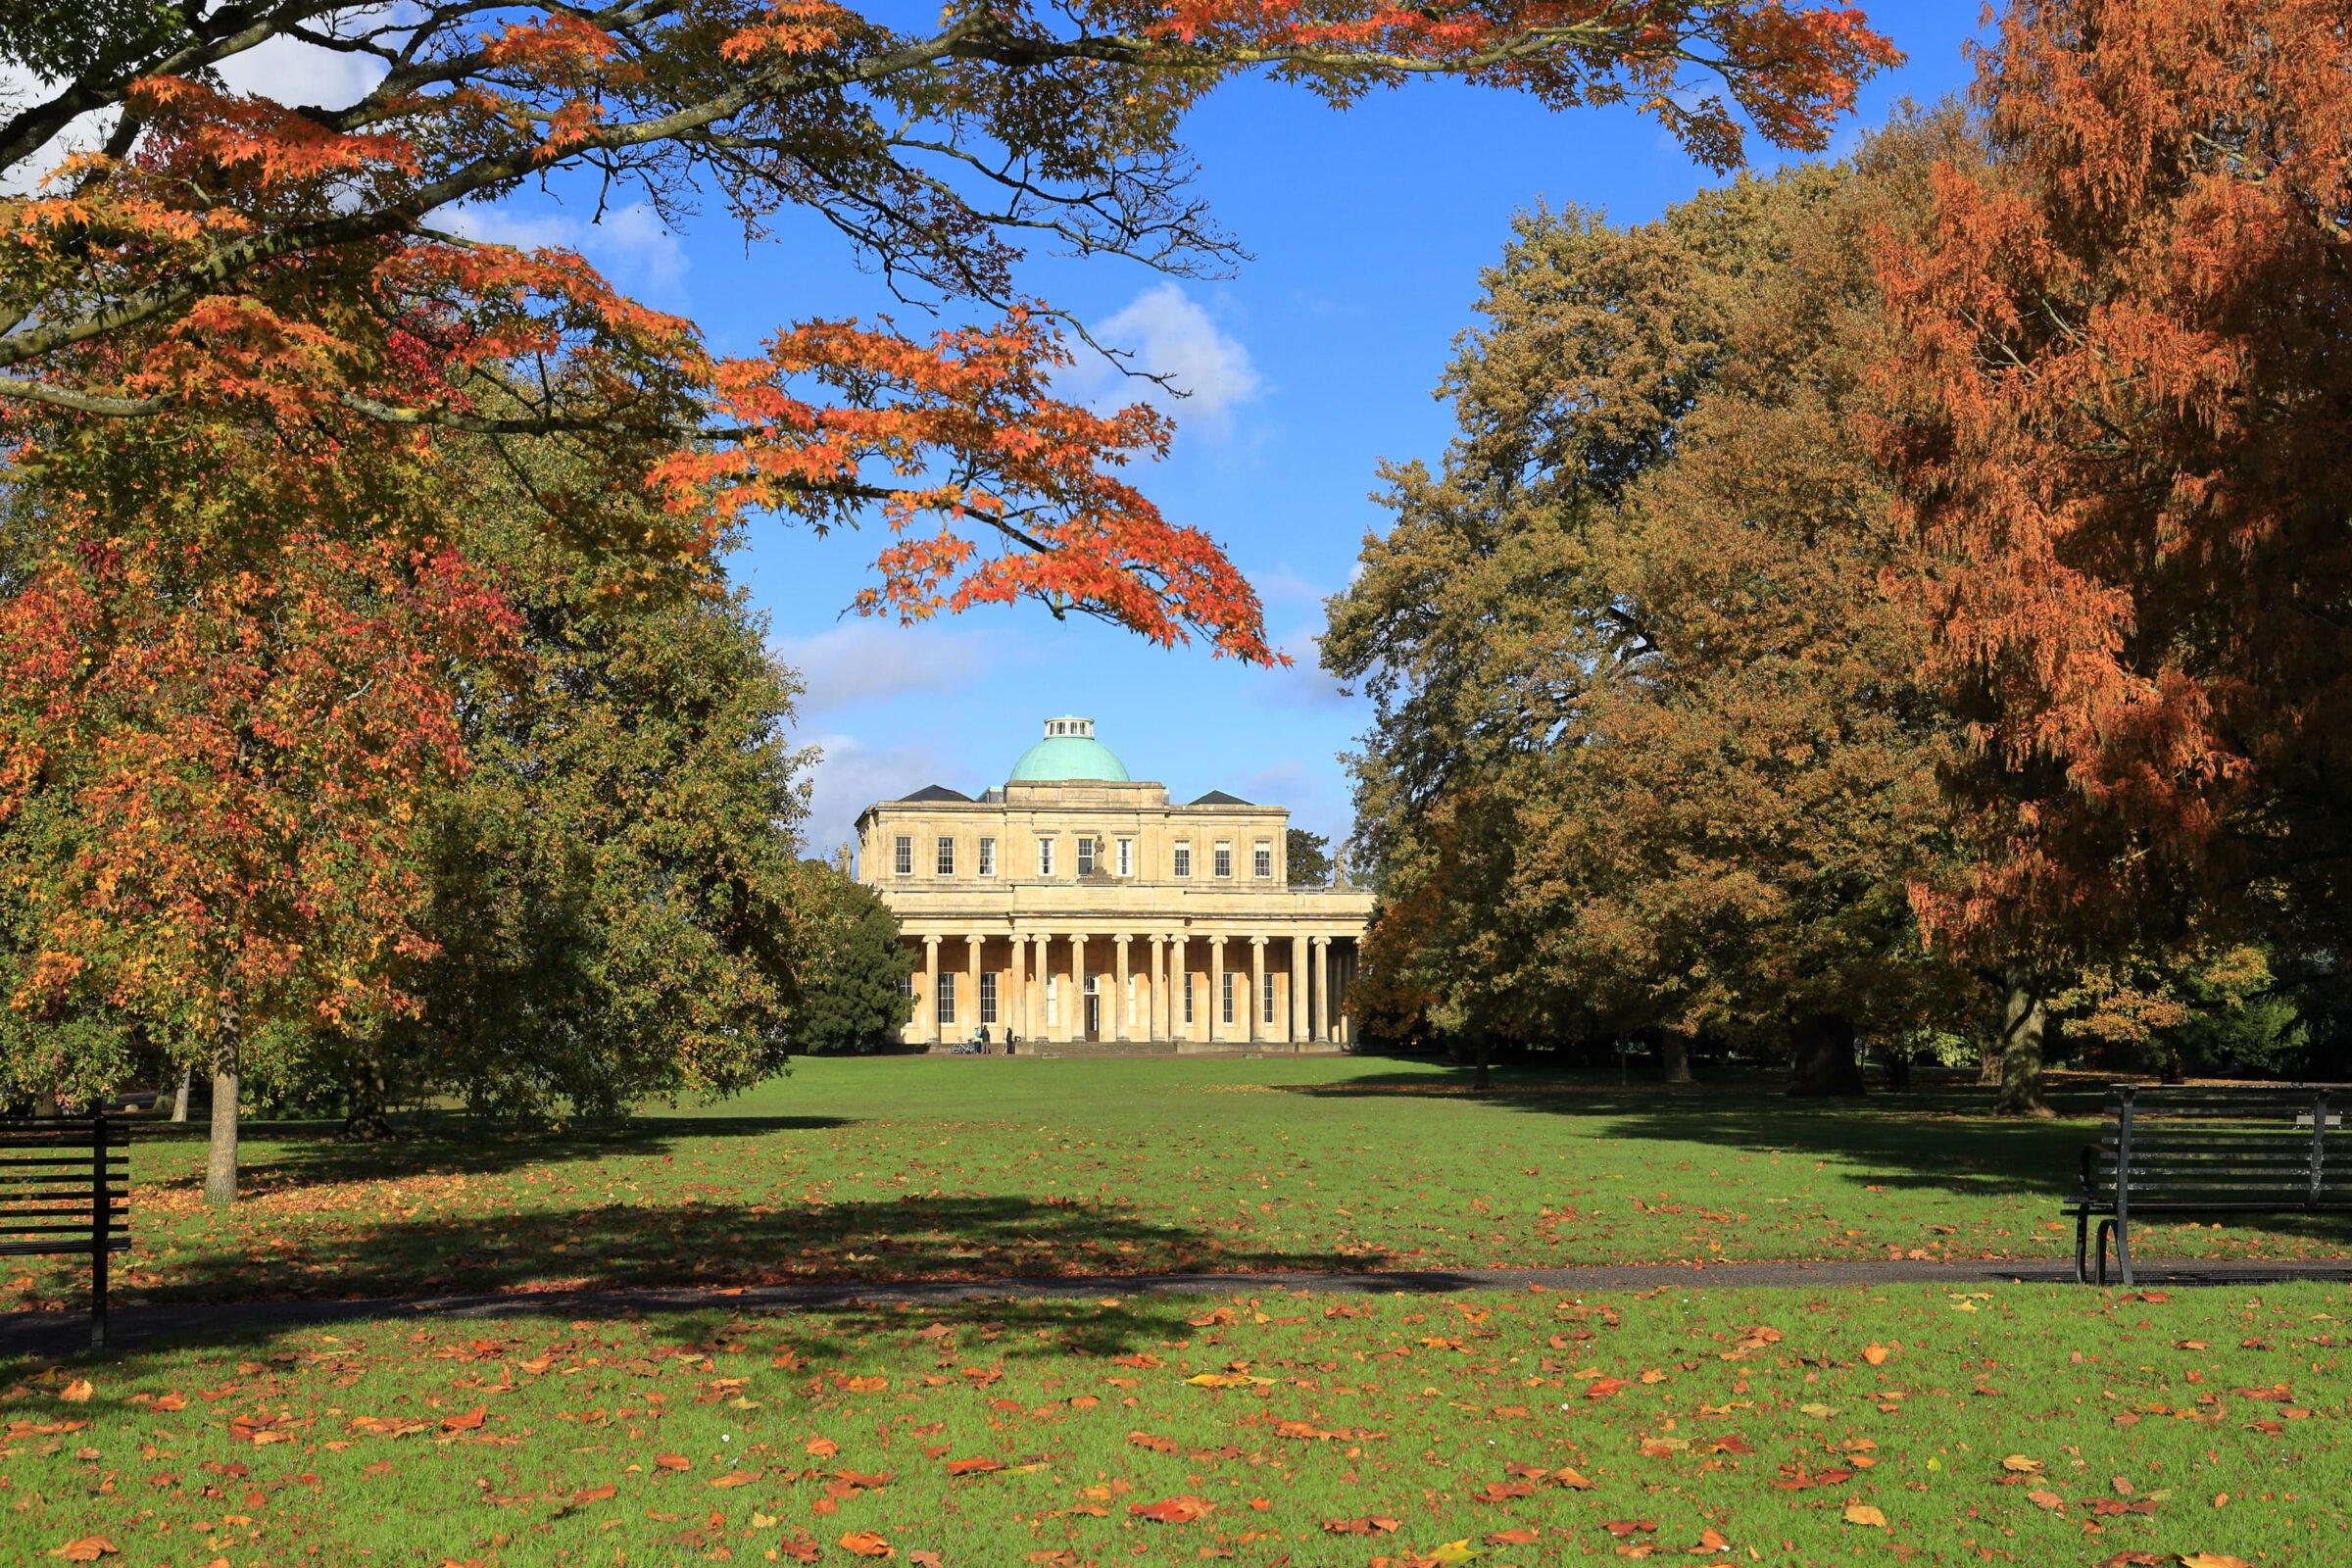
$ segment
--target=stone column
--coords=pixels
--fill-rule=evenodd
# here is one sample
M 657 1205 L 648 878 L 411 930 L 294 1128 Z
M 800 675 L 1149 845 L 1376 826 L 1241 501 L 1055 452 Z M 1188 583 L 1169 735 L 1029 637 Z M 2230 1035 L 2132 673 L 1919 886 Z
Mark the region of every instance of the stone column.
M 1169 937 L 1170 953 L 1166 971 L 1169 979 L 1167 1006 L 1167 1038 L 1172 1041 L 1189 1039 L 1190 1035 L 1183 1017 L 1183 988 L 1186 976 L 1188 941 L 1184 934 L 1178 932 Z
M 1313 936 L 1310 942 L 1313 954 L 1312 1007 L 1312 1038 L 1319 1043 L 1327 1042 L 1329 1027 L 1329 937 Z
M 1250 1019 L 1250 1027 L 1245 1038 L 1253 1043 L 1262 1041 L 1266 1033 L 1263 1017 L 1263 1001 L 1266 973 L 1266 956 L 1267 937 L 1261 935 L 1250 937 L 1251 956 L 1251 974 Z
M 1131 1036 L 1130 988 L 1130 950 L 1133 939 L 1130 933 L 1120 933 L 1113 937 L 1115 945 L 1115 992 L 1113 1001 L 1114 1016 L 1111 1037 L 1118 1042 L 1127 1042 Z
M 1220 1034 L 1224 988 L 1225 936 L 1219 932 L 1209 935 L 1210 957 L 1209 993 L 1206 1013 L 1207 1031 L 1206 1038 L 1209 1043 L 1216 1043 L 1222 1038 Z
M 925 979 L 924 994 L 920 1004 L 926 1016 L 918 1020 L 918 1039 L 932 1046 L 940 1043 L 937 1007 L 940 937 L 926 935 L 923 939 L 925 956 Z
M 1086 1038 L 1086 939 L 1083 932 L 1070 936 L 1072 952 L 1072 1003 L 1067 1039 L 1074 1042 L 1083 1042 Z
M 1050 946 L 1046 937 L 1034 935 L 1023 940 L 1031 958 L 1025 990 L 1028 1007 L 1028 1025 L 1023 1031 L 1024 1043 L 1044 1039 L 1045 1033 L 1044 994 L 1049 968 Z
M 1308 987 L 1308 943 L 1303 933 L 1292 937 L 1290 975 L 1289 1039 L 1294 1045 L 1306 1039 L 1306 1013 Z
M 1151 960 L 1149 975 L 1150 996 L 1147 1036 L 1152 1042 L 1171 1038 L 1166 1026 L 1166 970 L 1167 939 L 1164 934 L 1154 933 L 1149 938 Z
M 969 996 L 958 1004 L 958 1038 L 968 1038 L 978 1026 L 981 1015 L 981 986 L 983 936 L 976 934 L 967 934 L 967 984 Z M 969 1027 L 962 1023 L 967 1015 L 970 1020 Z

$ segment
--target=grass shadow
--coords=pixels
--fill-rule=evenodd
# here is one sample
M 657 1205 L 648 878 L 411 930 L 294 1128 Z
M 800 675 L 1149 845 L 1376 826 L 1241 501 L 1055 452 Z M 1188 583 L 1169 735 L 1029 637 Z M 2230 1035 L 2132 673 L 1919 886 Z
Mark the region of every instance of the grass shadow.
M 341 1184 L 421 1176 L 492 1176 L 530 1166 L 662 1155 L 684 1142 L 834 1130 L 855 1124 L 857 1118 L 823 1115 L 644 1116 L 556 1129 L 531 1128 L 442 1113 L 403 1119 L 390 1139 L 345 1138 L 336 1122 L 248 1120 L 241 1129 L 240 1197 L 256 1197 Z M 201 1124 L 134 1124 L 133 1142 L 202 1146 L 209 1136 Z M 201 1169 L 143 1182 L 166 1192 L 201 1187 Z

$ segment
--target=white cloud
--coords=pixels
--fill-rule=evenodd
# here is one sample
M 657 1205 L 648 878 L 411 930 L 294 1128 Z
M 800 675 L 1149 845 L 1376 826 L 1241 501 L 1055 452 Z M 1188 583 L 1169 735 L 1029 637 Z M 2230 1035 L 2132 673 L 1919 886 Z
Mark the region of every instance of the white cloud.
M 1232 429 L 1232 410 L 1257 396 L 1263 384 L 1245 345 L 1222 329 L 1174 282 L 1162 282 L 1145 290 L 1121 310 L 1094 326 L 1094 335 L 1104 346 L 1130 354 L 1129 368 L 1167 378 L 1180 397 L 1149 381 L 1122 374 L 1080 347 L 1079 362 L 1064 378 L 1073 394 L 1103 411 L 1143 400 L 1172 415 L 1181 425 L 1222 437 Z
M 235 92 L 265 97 L 292 107 L 341 109 L 359 101 L 380 80 L 386 69 L 383 62 L 371 56 L 322 48 L 293 38 L 277 36 L 221 63 L 220 70 L 223 82 Z M 347 29 L 371 20 L 369 13 L 346 18 L 342 24 Z
M 847 734 L 826 734 L 813 742 L 822 755 L 811 775 L 810 812 L 807 825 L 808 854 L 829 859 L 836 846 L 855 843 L 856 818 L 869 805 L 904 796 L 934 782 L 968 791 L 969 784 L 957 781 L 961 769 L 948 762 L 927 742 L 876 749 Z
M 801 673 L 807 687 L 798 708 L 806 714 L 814 714 L 912 694 L 945 694 L 959 691 L 1002 662 L 992 639 L 979 632 L 956 632 L 858 618 L 809 636 L 772 638 L 770 647 L 775 657 Z
M 523 211 L 507 205 L 470 206 L 451 210 L 438 220 L 448 229 L 479 241 L 523 249 L 560 248 L 577 252 L 596 266 L 614 285 L 628 291 L 674 298 L 682 293 L 689 262 L 678 236 L 668 230 L 649 204 L 638 202 L 606 210 L 600 219 L 590 222 L 563 213 Z

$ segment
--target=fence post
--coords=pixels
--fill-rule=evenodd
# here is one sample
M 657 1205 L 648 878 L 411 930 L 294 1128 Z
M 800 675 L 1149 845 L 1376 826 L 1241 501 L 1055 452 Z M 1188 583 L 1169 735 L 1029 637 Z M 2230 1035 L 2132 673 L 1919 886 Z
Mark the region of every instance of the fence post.
M 2319 1208 L 2323 1196 L 2323 1175 L 2328 1116 L 2328 1093 L 2324 1089 L 2319 1092 L 2314 1110 L 2314 1127 L 2309 1179 L 2309 1206 L 2314 1209 Z
M 111 1201 L 108 1158 L 110 1147 L 108 1119 L 102 1110 L 92 1118 L 93 1156 L 92 1183 L 93 1194 L 91 1348 L 104 1349 L 107 1322 L 108 1275 L 110 1250 Z

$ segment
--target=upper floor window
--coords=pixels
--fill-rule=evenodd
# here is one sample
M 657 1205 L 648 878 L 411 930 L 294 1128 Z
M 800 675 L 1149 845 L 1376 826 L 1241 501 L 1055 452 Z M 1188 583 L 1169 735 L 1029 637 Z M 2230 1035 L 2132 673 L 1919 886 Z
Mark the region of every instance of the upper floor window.
M 1191 874 L 1192 850 L 1189 842 L 1179 841 L 1173 846 L 1172 858 L 1172 876 L 1181 879 L 1188 879 Z
M 1097 841 L 1090 837 L 1082 837 L 1078 840 L 1077 853 L 1077 874 L 1082 877 L 1093 875 L 1096 868 Z
M 1048 838 L 1041 838 L 1038 842 L 1038 874 L 1042 877 L 1052 877 L 1054 873 L 1054 840 Z
M 1131 877 L 1134 873 L 1134 843 L 1132 839 L 1120 838 L 1116 844 L 1116 857 L 1117 874 L 1121 877 Z
M 955 843 L 951 837 L 942 836 L 936 839 L 936 873 L 942 876 L 953 876 L 955 872 Z
M 1262 879 L 1270 878 L 1273 873 L 1271 841 L 1257 841 L 1253 851 L 1253 876 Z
M 912 835 L 898 835 L 895 841 L 894 870 L 896 874 L 903 876 L 911 875 L 913 861 Z
M 996 876 L 996 840 L 992 837 L 983 837 L 978 841 L 977 875 L 983 878 L 990 878 Z
M 1230 878 L 1233 874 L 1233 852 L 1230 843 L 1220 842 L 1214 845 L 1213 856 L 1213 874 L 1219 878 Z

